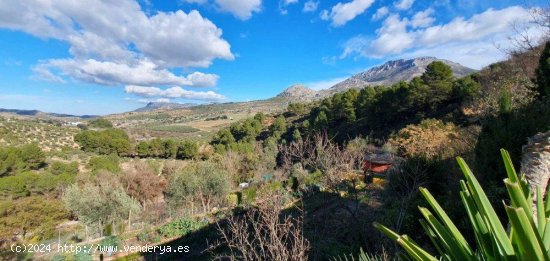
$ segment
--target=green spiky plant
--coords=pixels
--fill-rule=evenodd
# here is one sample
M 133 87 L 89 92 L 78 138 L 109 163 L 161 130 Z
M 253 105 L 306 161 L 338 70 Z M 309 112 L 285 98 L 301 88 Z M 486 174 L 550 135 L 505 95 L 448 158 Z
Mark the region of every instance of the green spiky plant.
M 532 207 L 533 202 L 528 185 L 524 177 L 518 177 L 507 151 L 501 150 L 502 156 L 508 176 L 504 182 L 510 198 L 510 205 L 504 205 L 509 221 L 509 228 L 507 232 L 507 224 L 502 224 L 480 184 L 468 166 L 462 158 L 456 158 L 466 180 L 460 181 L 462 201 L 472 226 L 475 235 L 476 245 L 471 246 L 428 190 L 421 188 L 421 192 L 431 207 L 432 211 L 426 208 L 419 207 L 420 211 L 425 219 L 420 221 L 426 233 L 431 240 L 440 256 L 434 256 L 423 249 L 407 235 L 400 235 L 380 224 L 374 223 L 375 227 L 403 247 L 408 256 L 403 256 L 408 260 L 545 260 L 550 261 L 550 201 L 548 196 L 544 202 L 540 187 L 536 189 L 535 212 Z

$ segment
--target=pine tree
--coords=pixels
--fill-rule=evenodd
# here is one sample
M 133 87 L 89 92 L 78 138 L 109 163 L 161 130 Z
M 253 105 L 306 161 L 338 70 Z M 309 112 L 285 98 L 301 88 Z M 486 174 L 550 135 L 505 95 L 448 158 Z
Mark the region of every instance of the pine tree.
M 541 97 L 546 97 L 546 98 L 550 97 L 550 41 L 547 42 L 539 61 L 539 66 L 536 71 L 536 82 L 538 85 L 538 90 Z

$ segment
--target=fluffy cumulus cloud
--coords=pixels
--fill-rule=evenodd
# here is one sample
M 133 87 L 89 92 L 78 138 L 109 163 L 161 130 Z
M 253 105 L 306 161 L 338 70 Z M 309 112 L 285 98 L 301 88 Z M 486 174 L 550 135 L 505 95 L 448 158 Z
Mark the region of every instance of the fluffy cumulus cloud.
M 259 12 L 261 11 L 262 0 L 215 0 L 215 3 L 219 10 L 233 14 L 236 17 L 242 20 L 247 20 L 252 17 L 252 13 Z
M 395 1 L 394 5 L 397 9 L 402 10 L 407 10 L 411 8 L 414 3 L 415 0 L 401 0 L 396 2 Z
M 305 1 L 302 11 L 307 13 L 308 12 L 315 12 L 318 8 L 319 2 L 317 1 L 312 0 L 308 0 L 306 3 Z
M 498 10 L 490 9 L 469 18 L 458 17 L 445 24 L 434 25 L 435 21 L 433 17 L 434 9 L 429 9 L 416 13 L 410 18 L 402 18 L 397 14 L 392 14 L 387 17 L 373 38 L 360 35 L 351 38 L 344 44 L 341 58 L 352 56 L 361 56 L 378 58 L 388 56 L 396 56 L 429 55 L 454 60 L 475 68 L 479 68 L 504 57 L 494 45 L 510 45 L 509 37 L 513 31 L 513 24 L 527 26 L 526 30 L 534 36 L 542 35 L 540 29 L 530 23 L 531 19 L 530 10 L 517 6 L 513 6 Z
M 35 68 L 39 68 L 42 70 L 35 70 L 38 74 L 44 78 L 50 77 L 51 70 L 58 70 L 61 75 L 66 75 L 81 81 L 103 85 L 118 85 L 122 84 L 147 85 L 183 85 L 197 87 L 208 87 L 215 86 L 219 76 L 212 74 L 206 74 L 199 72 L 195 72 L 186 76 L 178 76 L 167 70 L 158 68 L 157 65 L 149 61 L 141 60 L 134 64 L 128 64 L 105 61 L 100 61 L 92 59 L 83 60 L 67 59 L 53 59 L 38 64 Z
M 435 20 L 436 19 L 432 16 L 434 13 L 434 9 L 430 8 L 426 9 L 426 10 L 418 12 L 412 17 L 411 22 L 411 26 L 414 28 L 423 27 L 427 27 L 431 25 Z
M 348 22 L 352 20 L 359 15 L 363 13 L 373 4 L 374 0 L 354 0 L 344 3 L 338 3 L 331 8 L 330 12 L 327 10 L 323 10 L 321 13 L 321 20 L 330 20 L 332 26 L 337 27 L 345 25 Z
M 166 99 L 181 98 L 190 100 L 209 101 L 221 101 L 227 98 L 222 95 L 218 94 L 212 91 L 194 91 L 186 90 L 178 86 L 172 87 L 166 89 L 162 89 L 157 87 L 145 86 L 127 85 L 125 88 L 125 92 L 130 94 L 134 94 L 143 97 L 147 98 L 151 98 L 156 97 L 160 99 Z
M 234 56 L 230 49 L 230 44 L 222 38 L 222 31 L 213 23 L 194 10 L 187 13 L 180 10 L 173 12 L 158 12 L 153 15 L 146 14 L 136 0 L 91 0 L 86 3 L 68 0 L 47 1 L 35 0 L 21 0 L 0 6 L 0 27 L 24 32 L 45 39 L 56 39 L 68 43 L 70 58 L 41 61 L 34 69 L 38 78 L 62 82 L 62 76 L 92 83 L 110 85 L 139 84 L 143 85 L 154 84 L 174 84 L 192 86 L 214 86 L 218 77 L 197 72 L 186 76 L 173 74 L 171 68 L 194 68 L 210 66 L 215 59 L 233 60 Z M 188 0 L 200 4 L 200 0 Z

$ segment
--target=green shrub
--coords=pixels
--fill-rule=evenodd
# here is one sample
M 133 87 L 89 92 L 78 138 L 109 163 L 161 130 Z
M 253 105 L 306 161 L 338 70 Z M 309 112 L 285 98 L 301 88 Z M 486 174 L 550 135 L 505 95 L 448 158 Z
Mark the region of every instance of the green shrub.
M 169 223 L 162 226 L 158 228 L 158 233 L 162 236 L 168 238 L 183 236 L 191 232 L 193 232 L 205 226 L 207 222 L 198 221 L 194 219 L 187 218 L 183 218 Z
M 150 229 L 145 229 L 147 230 L 144 230 L 139 233 L 138 232 L 137 238 L 140 243 L 150 243 L 153 239 L 152 231 L 148 230 Z
M 106 247 L 117 247 L 117 248 L 121 246 L 121 240 L 119 237 L 110 235 L 106 237 L 100 241 L 99 246 Z
M 0 177 L 2 176 L 14 174 L 22 171 L 29 170 L 35 170 L 40 168 L 45 165 L 45 155 L 39 146 L 35 144 L 28 144 L 18 147 L 14 147 L 0 148 Z
M 73 175 L 76 175 L 78 172 L 78 162 L 65 163 L 57 161 L 55 161 L 50 164 L 48 169 L 50 173 L 54 174 L 55 175 L 59 175 L 65 173 Z
M 88 161 L 87 168 L 94 173 L 96 173 L 101 170 L 105 170 L 113 173 L 117 173 L 120 172 L 120 168 L 119 159 L 116 155 L 110 155 L 108 156 L 101 156 L 93 157 Z
M 247 188 L 242 190 L 242 203 L 246 204 L 250 204 L 254 202 L 256 198 L 257 191 L 257 187 L 255 186 L 251 186 Z
M 54 236 L 55 226 L 68 219 L 70 215 L 59 200 L 36 196 L 32 196 L 15 200 L 5 201 L 0 201 L 0 233 L 0 238 L 10 238 L 14 235 L 19 235 L 26 236 L 30 234 L 38 240 L 48 239 Z
M 95 128 L 112 128 L 113 126 L 113 125 L 109 120 L 102 118 L 97 118 L 99 119 L 92 120 L 89 122 L 89 126 Z
M 196 142 L 190 141 L 184 141 L 183 143 L 178 146 L 177 153 L 177 158 L 180 159 L 192 159 L 198 156 L 198 146 Z
M 75 135 L 74 139 L 76 143 L 78 143 L 83 151 L 92 152 L 105 155 L 114 154 L 121 156 L 128 155 L 131 149 L 131 145 L 129 139 L 129 137 L 125 131 L 118 129 L 105 129 L 107 130 L 98 131 L 86 130 L 79 133 Z
M 167 190 L 167 194 L 170 204 L 180 206 L 184 204 L 189 204 L 193 205 L 196 202 L 200 202 L 205 212 L 210 210 L 211 206 L 216 203 L 222 203 L 229 191 L 229 174 L 223 169 L 216 164 L 209 162 L 196 161 L 190 164 L 173 176 L 171 181 L 168 186 Z

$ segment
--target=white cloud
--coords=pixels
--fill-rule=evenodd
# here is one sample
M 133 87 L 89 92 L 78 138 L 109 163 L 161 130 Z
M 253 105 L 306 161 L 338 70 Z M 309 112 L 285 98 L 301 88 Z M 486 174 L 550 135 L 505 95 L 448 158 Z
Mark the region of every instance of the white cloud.
M 232 14 L 236 17 L 242 20 L 247 20 L 251 17 L 253 13 L 261 11 L 262 0 L 215 0 L 216 5 L 221 11 L 228 12 Z
M 280 0 L 279 3 L 279 9 L 281 14 L 284 15 L 288 14 L 288 10 L 285 8 L 289 6 L 289 5 L 296 4 L 300 1 L 298 0 Z
M 378 31 L 378 35 L 377 39 L 373 40 L 371 44 L 372 51 L 374 55 L 393 54 L 402 52 L 405 49 L 411 46 L 414 41 L 414 35 L 407 31 L 407 27 L 409 23 L 408 18 L 400 19 L 398 14 L 394 14 L 387 17 L 382 26 Z
M 343 26 L 348 22 L 352 20 L 359 15 L 365 12 L 372 4 L 375 0 L 352 0 L 351 2 L 341 3 L 341 2 L 332 7 L 331 11 L 324 10 L 321 14 L 321 19 L 326 20 L 331 20 L 331 25 L 335 27 Z
M 397 9 L 402 10 L 406 10 L 410 8 L 411 8 L 414 3 L 415 0 L 401 0 L 399 1 L 394 3 L 394 5 Z
M 414 15 L 411 21 L 411 25 L 413 28 L 422 27 L 427 27 L 431 25 L 432 25 L 435 20 L 434 16 L 433 18 L 432 16 L 434 12 L 434 9 L 430 8 L 426 9 L 426 10 L 418 12 Z
M 325 20 L 325 21 L 330 19 L 330 14 L 327 10 L 323 10 L 320 12 L 320 16 L 321 20 Z
M 405 56 L 413 54 L 420 56 L 434 56 L 457 61 L 474 68 L 478 68 L 502 58 L 503 54 L 499 51 L 495 45 L 506 47 L 511 44 L 507 37 L 513 36 L 512 23 L 521 24 L 527 27 L 532 37 L 542 37 L 541 29 L 530 23 L 531 17 L 527 9 L 518 6 L 514 6 L 499 10 L 489 9 L 468 19 L 459 16 L 446 24 L 432 25 L 434 21 L 431 15 L 434 11 L 430 9 L 415 14 L 412 18 L 401 18 L 396 14 L 390 15 L 378 30 L 374 39 L 359 35 L 348 40 L 343 47 L 343 52 L 340 58 L 355 56 L 373 57 L 377 58 L 398 55 Z
M 168 88 L 164 90 L 156 87 L 128 85 L 124 88 L 126 93 L 134 94 L 143 97 L 157 97 L 167 99 L 180 98 L 192 100 L 213 101 L 219 101 L 227 99 L 225 96 L 216 93 L 212 91 L 192 91 L 186 90 L 178 86 Z
M 32 70 L 35 74 L 30 78 L 37 80 L 41 80 L 53 82 L 58 83 L 65 83 L 65 80 L 51 72 L 50 67 L 46 64 L 38 64 L 32 68 Z
M 381 19 L 387 16 L 389 12 L 389 9 L 385 6 L 378 9 L 377 9 L 376 13 L 372 16 L 372 20 L 376 21 Z
M 324 80 L 317 81 L 313 82 L 305 83 L 304 86 L 314 90 L 322 90 L 327 89 L 349 78 L 349 76 L 347 77 L 341 77 Z
M 319 2 L 317 1 L 312 0 L 308 0 L 308 1 L 304 3 L 304 6 L 302 10 L 304 12 L 315 12 L 318 8 Z
M 69 77 L 90 72 L 78 72 L 67 67 L 77 68 L 87 66 L 75 64 L 75 61 L 93 61 L 111 66 L 115 65 L 133 68 L 140 68 L 144 61 L 153 64 L 150 74 L 166 75 L 170 78 L 180 77 L 168 74 L 164 69 L 178 67 L 208 67 L 216 59 L 234 60 L 229 43 L 222 38 L 222 30 L 195 10 L 186 13 L 180 10 L 173 12 L 158 12 L 153 15 L 146 14 L 135 0 L 103 1 L 91 0 L 86 3 L 68 0 L 45 1 L 39 0 L 22 0 L 0 5 L 0 27 L 24 32 L 40 38 L 52 38 L 69 43 L 69 51 L 73 58 L 45 61 L 36 66 L 34 70 L 38 77 L 59 81 L 51 70 L 44 71 L 44 64 L 49 64 L 49 68 L 64 66 L 59 70 Z M 136 73 L 124 77 L 134 79 L 121 82 L 137 82 L 144 77 Z M 92 82 L 100 83 L 104 77 L 89 75 L 85 79 L 99 79 Z M 110 85 L 114 81 L 107 81 Z
M 512 23 L 528 23 L 532 18 L 528 10 L 518 6 L 514 6 L 499 10 L 489 9 L 482 13 L 473 16 L 467 20 L 462 17 L 458 17 L 446 24 L 429 27 L 419 33 L 418 38 L 419 44 L 427 44 L 429 45 L 454 41 L 467 41 L 481 39 L 485 37 L 490 36 L 496 33 L 511 32 L 512 27 Z
M 172 84 L 199 87 L 208 87 L 215 86 L 219 77 L 213 74 L 207 74 L 195 72 L 187 76 L 178 76 L 167 70 L 158 68 L 156 64 L 145 60 L 141 60 L 134 64 L 119 63 L 113 62 L 104 62 L 92 59 L 83 60 L 67 59 L 53 59 L 38 64 L 33 70 L 46 79 L 51 75 L 56 76 L 49 80 L 57 81 L 62 80 L 51 72 L 53 70 L 59 70 L 61 74 L 85 82 L 103 85 L 124 85 L 128 84 L 139 85 L 168 85 Z

